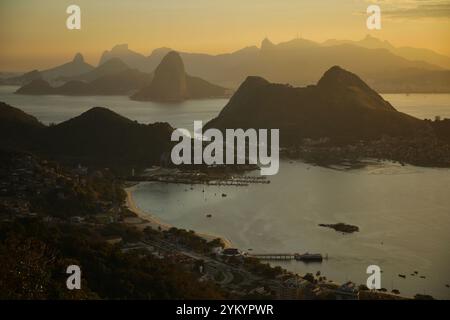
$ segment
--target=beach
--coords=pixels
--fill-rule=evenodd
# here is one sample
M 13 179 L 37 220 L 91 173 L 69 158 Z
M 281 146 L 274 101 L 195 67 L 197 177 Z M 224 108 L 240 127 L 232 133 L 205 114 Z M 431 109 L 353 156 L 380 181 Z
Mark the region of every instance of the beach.
M 157 230 L 166 231 L 175 226 L 165 223 L 160 220 L 149 212 L 144 211 L 138 207 L 133 197 L 133 191 L 136 185 L 129 187 L 123 189 L 126 193 L 126 205 L 129 210 L 136 214 L 137 217 L 145 222 L 143 223 L 135 224 L 139 229 L 143 229 L 147 227 L 150 227 Z M 220 238 L 226 248 L 230 248 L 233 247 L 232 242 L 224 237 L 210 234 L 195 232 L 194 230 L 195 234 L 209 242 Z

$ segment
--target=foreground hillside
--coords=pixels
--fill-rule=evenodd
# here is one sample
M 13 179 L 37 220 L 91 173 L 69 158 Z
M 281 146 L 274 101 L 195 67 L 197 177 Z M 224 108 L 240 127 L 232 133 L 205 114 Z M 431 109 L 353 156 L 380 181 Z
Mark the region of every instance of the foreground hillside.
M 199 282 L 200 274 L 195 268 L 195 261 L 184 261 L 181 266 L 176 255 L 168 256 L 163 259 L 145 250 L 125 250 L 127 245 L 163 236 L 150 228 L 141 232 L 123 221 L 133 216 L 123 205 L 125 197 L 122 182 L 114 177 L 109 170 L 89 170 L 85 172 L 61 166 L 57 163 L 41 159 L 29 153 L 12 151 L 0 148 L 0 263 L 2 270 L 0 277 L 0 300 L 31 299 L 61 299 L 217 299 L 226 297 L 226 293 L 211 282 Z M 81 289 L 71 291 L 66 288 L 66 268 L 73 264 L 81 266 L 83 275 Z M 208 244 L 202 242 L 203 248 L 209 248 Z M 120 239 L 114 243 L 109 239 Z

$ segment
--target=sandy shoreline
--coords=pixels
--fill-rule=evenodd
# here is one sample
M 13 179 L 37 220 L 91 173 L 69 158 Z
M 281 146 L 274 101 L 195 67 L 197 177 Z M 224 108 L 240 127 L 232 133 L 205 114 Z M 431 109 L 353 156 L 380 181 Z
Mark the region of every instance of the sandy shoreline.
M 136 186 L 132 186 L 124 189 L 126 193 L 126 204 L 129 210 L 136 214 L 136 216 L 143 220 L 147 222 L 139 225 L 142 228 L 149 226 L 154 229 L 167 230 L 175 226 L 171 225 L 163 222 L 150 213 L 144 211 L 137 206 L 134 200 L 132 193 Z M 195 232 L 195 234 L 203 238 L 208 241 L 210 241 L 220 238 L 225 245 L 225 248 L 229 248 L 233 247 L 231 241 L 223 237 L 217 236 L 211 234 L 201 233 Z

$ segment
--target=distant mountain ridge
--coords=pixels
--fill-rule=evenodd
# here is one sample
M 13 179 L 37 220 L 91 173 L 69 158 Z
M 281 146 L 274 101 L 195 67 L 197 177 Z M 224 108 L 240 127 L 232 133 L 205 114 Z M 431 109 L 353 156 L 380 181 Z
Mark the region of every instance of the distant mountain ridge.
M 393 53 L 409 60 L 416 61 L 422 61 L 430 63 L 443 68 L 450 69 L 450 57 L 442 54 L 437 53 L 429 49 L 409 47 L 396 47 L 386 40 L 384 41 L 370 35 L 368 35 L 363 39 L 358 41 L 346 40 L 341 40 L 331 39 L 324 42 L 323 45 L 330 46 L 345 44 L 351 44 L 361 46 L 370 49 L 386 49 Z
M 187 73 L 223 87 L 235 89 L 250 75 L 258 75 L 273 82 L 290 83 L 296 86 L 301 86 L 318 81 L 323 73 L 334 65 L 340 65 L 344 68 L 355 72 L 378 92 L 389 93 L 450 93 L 450 58 L 427 49 L 402 47 L 398 48 L 386 42 L 371 36 L 358 41 L 340 40 L 330 40 L 320 43 L 301 38 L 276 44 L 265 38 L 259 48 L 253 45 L 231 53 L 213 55 L 200 53 L 179 52 Z M 85 62 L 78 54 L 71 63 L 40 72 L 36 71 L 2 80 L 1 84 L 27 84 L 32 80 L 43 79 L 49 82 L 77 80 L 92 81 L 97 77 L 105 75 L 92 72 L 93 66 L 84 65 L 83 70 L 78 70 L 76 75 L 66 74 L 73 71 L 70 66 Z M 127 66 L 145 73 L 153 72 L 172 48 L 157 48 L 148 56 L 130 50 L 127 44 L 116 46 L 102 54 L 98 68 L 116 57 Z M 55 79 L 56 73 L 61 73 Z
M 92 81 L 101 77 L 114 74 L 125 71 L 131 69 L 128 65 L 119 58 L 111 58 L 98 66 L 92 69 L 85 73 L 80 74 L 70 77 L 60 77 L 61 80 L 70 81 L 70 80 L 87 81 Z
M 61 77 L 70 77 L 75 76 L 86 73 L 94 69 L 94 67 L 84 61 L 84 57 L 78 52 L 74 57 L 72 61 L 56 67 L 49 69 L 41 71 L 42 78 L 51 81 L 55 80 Z
M 78 52 L 71 61 L 55 67 L 41 71 L 35 70 L 25 73 L 21 76 L 17 76 L 6 79 L 2 82 L 5 84 L 18 85 L 25 85 L 29 83 L 34 80 L 42 79 L 48 82 L 56 82 L 62 78 L 68 78 L 76 76 L 87 73 L 93 70 L 95 68 L 84 61 L 84 57 Z
M 287 83 L 299 86 L 318 81 L 323 73 L 333 65 L 339 65 L 355 72 L 365 79 L 369 85 L 379 92 L 420 92 L 424 93 L 443 92 L 450 92 L 450 71 L 431 63 L 427 60 L 416 59 L 408 59 L 380 45 L 369 46 L 373 39 L 363 41 L 364 45 L 347 41 L 329 41 L 322 44 L 301 38 L 277 44 L 272 43 L 267 37 L 261 44 L 260 48 L 254 46 L 245 48 L 232 53 L 215 55 L 180 52 L 180 56 L 184 62 L 187 73 L 195 75 L 213 83 L 230 88 L 235 88 L 246 79 L 248 75 L 258 75 L 274 82 Z M 101 61 L 117 56 L 122 58 L 131 66 L 147 72 L 154 70 L 164 57 L 172 49 L 162 48 L 154 50 L 149 57 L 132 51 L 125 44 L 110 51 L 103 55 Z
M 110 60 L 114 58 L 118 58 L 126 64 L 132 67 L 140 70 L 146 72 L 150 72 L 154 69 L 149 69 L 145 67 L 147 60 L 145 56 L 130 50 L 129 49 L 127 44 L 115 45 L 109 52 L 108 50 L 104 51 L 99 61 L 98 65 L 101 65 Z
M 164 58 L 153 74 L 144 73 L 135 69 L 131 69 L 122 61 L 118 57 L 108 60 L 96 68 L 84 74 L 70 78 L 63 85 L 54 87 L 48 82 L 40 78 L 33 80 L 17 90 L 15 94 L 33 95 L 130 95 L 133 100 L 171 102 L 182 101 L 188 99 L 195 99 L 224 97 L 230 94 L 228 90 L 210 83 L 200 78 L 187 75 L 185 71 L 183 61 L 177 52 L 169 52 Z
M 450 58 L 427 49 L 402 47 L 398 48 L 387 42 L 368 35 L 367 38 L 357 41 L 331 39 L 321 43 L 301 38 L 276 44 L 265 38 L 259 48 L 253 45 L 231 53 L 214 55 L 199 53 L 179 52 L 187 73 L 223 87 L 235 89 L 250 75 L 256 75 L 277 83 L 290 83 L 296 86 L 301 86 L 318 81 L 323 73 L 335 64 L 356 73 L 378 92 L 387 93 L 450 93 Z M 116 58 L 130 68 L 146 73 L 153 72 L 172 48 L 157 48 L 148 56 L 130 50 L 126 44 L 121 44 L 102 54 L 97 71 L 91 66 L 85 63 L 81 55 L 77 54 L 73 61 L 55 68 L 42 71 L 34 70 L 21 75 L 1 80 L 0 84 L 24 85 L 33 80 L 43 79 L 54 85 L 73 80 L 92 81 L 107 74 L 100 72 L 100 67 Z M 117 63 L 116 73 L 121 68 Z M 82 67 L 75 68 L 76 64 Z
M 17 94 L 32 95 L 124 95 L 130 95 L 151 82 L 152 75 L 130 68 L 118 58 L 113 58 L 96 68 L 84 74 L 66 79 L 69 80 L 62 85 L 53 87 L 48 81 L 39 78 L 34 80 L 23 86 L 16 91 Z

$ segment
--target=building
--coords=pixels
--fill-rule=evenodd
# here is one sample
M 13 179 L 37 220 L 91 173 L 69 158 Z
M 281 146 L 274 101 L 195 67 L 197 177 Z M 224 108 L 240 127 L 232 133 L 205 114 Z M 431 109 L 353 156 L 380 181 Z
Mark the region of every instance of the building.
M 222 251 L 222 255 L 229 256 L 240 256 L 241 254 L 241 253 L 238 249 L 234 248 L 227 248 Z
M 347 282 L 339 287 L 339 288 L 335 290 L 336 299 L 339 300 L 359 300 L 359 291 L 355 284 L 351 282 Z

